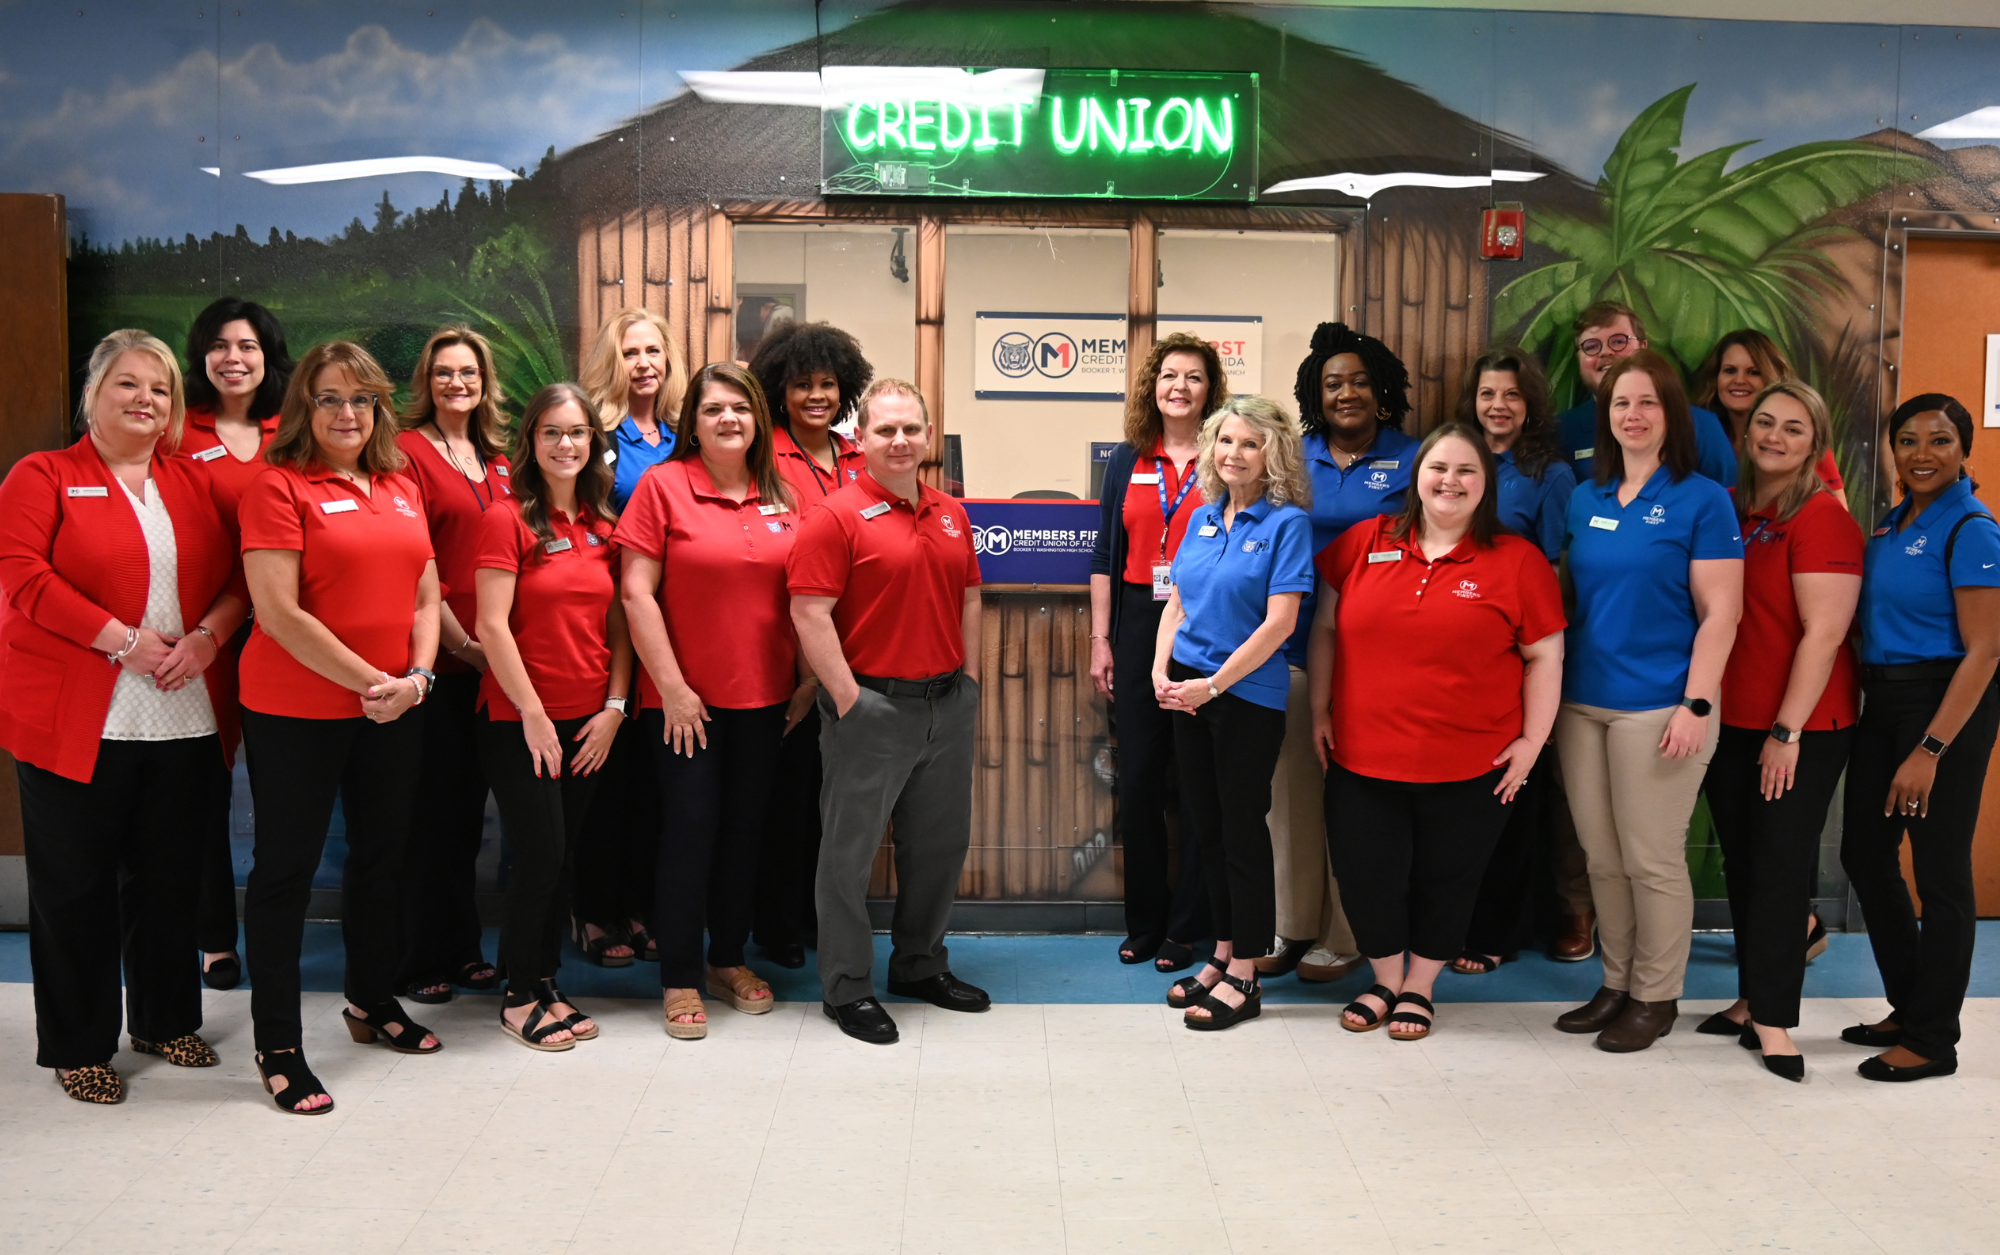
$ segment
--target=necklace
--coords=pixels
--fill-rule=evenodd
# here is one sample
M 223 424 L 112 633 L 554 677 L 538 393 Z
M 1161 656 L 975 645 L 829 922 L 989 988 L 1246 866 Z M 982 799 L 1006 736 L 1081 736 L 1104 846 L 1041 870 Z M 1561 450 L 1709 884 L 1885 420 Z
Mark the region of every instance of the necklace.
M 486 464 L 477 444 L 468 440 L 473 446 L 475 462 L 482 471 L 483 480 L 474 480 L 470 474 L 459 462 L 452 450 L 449 438 L 434 417 L 431 424 L 438 433 L 446 460 L 462 477 L 468 485 L 482 514 L 490 506 L 494 498 L 491 476 L 486 471 Z M 480 484 L 485 483 L 486 491 L 484 498 L 480 492 Z

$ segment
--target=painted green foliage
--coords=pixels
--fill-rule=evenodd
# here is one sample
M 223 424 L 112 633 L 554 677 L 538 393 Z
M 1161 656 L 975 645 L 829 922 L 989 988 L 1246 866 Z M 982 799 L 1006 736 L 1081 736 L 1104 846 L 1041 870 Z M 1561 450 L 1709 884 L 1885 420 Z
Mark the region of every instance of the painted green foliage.
M 1727 172 L 1732 156 L 1759 141 L 1738 142 L 1681 162 L 1677 154 L 1692 83 L 1657 101 L 1634 119 L 1607 160 L 1598 186 L 1604 216 L 1597 222 L 1550 210 L 1535 211 L 1530 238 L 1568 259 L 1525 273 L 1498 293 L 1492 312 L 1492 327 L 1549 359 L 1555 396 L 1570 396 L 1578 385 L 1575 355 L 1566 350 L 1572 320 L 1596 299 L 1620 300 L 1641 312 L 1653 346 L 1690 371 L 1721 335 L 1739 328 L 1756 328 L 1802 350 L 1810 344 L 1811 307 L 1836 284 L 1836 273 L 1819 249 L 1848 229 L 1822 223 L 1828 214 L 1888 187 L 1933 174 L 1930 161 L 1860 141 L 1825 141 L 1794 146 Z

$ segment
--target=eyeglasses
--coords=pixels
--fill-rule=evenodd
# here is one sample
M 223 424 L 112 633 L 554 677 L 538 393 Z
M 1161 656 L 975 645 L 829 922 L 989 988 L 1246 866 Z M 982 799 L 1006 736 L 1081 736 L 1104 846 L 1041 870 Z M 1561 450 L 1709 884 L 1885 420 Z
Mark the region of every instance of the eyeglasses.
M 448 368 L 433 369 L 432 376 L 433 382 L 440 384 L 449 384 L 455 380 L 470 384 L 479 382 L 483 374 L 478 367 L 468 367 L 454 371 Z
M 1581 341 L 1577 346 L 1580 353 L 1585 356 L 1595 358 L 1606 352 L 1616 355 L 1622 355 L 1636 343 L 1635 337 L 1621 333 L 1613 335 L 1604 340 L 1592 339 Z
M 567 441 L 586 448 L 591 442 L 591 428 L 584 426 L 568 428 L 543 427 L 537 430 L 536 436 L 539 446 L 553 449 Z
M 321 412 L 336 413 L 345 408 L 350 408 L 357 413 L 372 412 L 378 400 L 377 394 L 358 394 L 348 399 L 329 393 L 313 396 L 313 403 Z

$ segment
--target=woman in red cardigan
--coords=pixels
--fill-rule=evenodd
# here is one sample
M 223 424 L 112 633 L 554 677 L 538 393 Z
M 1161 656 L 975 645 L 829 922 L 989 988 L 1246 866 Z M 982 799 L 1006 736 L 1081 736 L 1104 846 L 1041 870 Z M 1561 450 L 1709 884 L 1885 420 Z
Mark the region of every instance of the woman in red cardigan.
M 110 1064 L 118 1044 L 121 953 L 132 1048 L 181 1066 L 212 1067 L 218 1058 L 200 1037 L 201 1001 L 193 951 L 201 837 L 227 779 L 224 748 L 236 734 L 231 706 L 214 698 L 209 673 L 248 609 L 233 549 L 199 470 L 173 455 L 184 419 L 182 379 L 170 349 L 146 332 L 121 329 L 93 350 L 80 409 L 88 435 L 64 451 L 30 453 L 0 483 L 0 583 L 8 609 L 0 633 L 0 745 L 15 756 L 28 869 L 39 1066 L 54 1068 L 65 1093 L 84 1102 L 115 1103 L 123 1098 L 122 1080 Z

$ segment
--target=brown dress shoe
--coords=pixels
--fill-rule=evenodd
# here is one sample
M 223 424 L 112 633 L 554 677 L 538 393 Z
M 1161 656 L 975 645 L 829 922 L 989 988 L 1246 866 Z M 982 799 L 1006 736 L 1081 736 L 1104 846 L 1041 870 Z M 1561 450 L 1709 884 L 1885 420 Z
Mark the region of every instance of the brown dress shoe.
M 1551 957 L 1561 962 L 1577 962 L 1591 957 L 1595 952 L 1595 919 L 1594 912 L 1587 911 L 1582 914 L 1564 917 L 1561 929 L 1551 950 Z
M 1600 1050 L 1616 1053 L 1629 1053 L 1646 1049 L 1671 1031 L 1678 1014 L 1677 1000 L 1648 1002 L 1632 999 L 1618 1019 L 1600 1033 L 1595 1044 Z
M 1577 1034 L 1601 1032 L 1619 1018 L 1629 1002 L 1628 992 L 1601 987 L 1590 1002 L 1558 1017 L 1554 1026 L 1560 1031 Z

